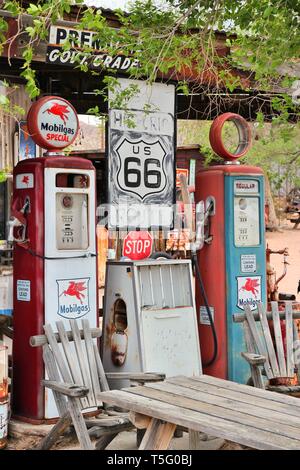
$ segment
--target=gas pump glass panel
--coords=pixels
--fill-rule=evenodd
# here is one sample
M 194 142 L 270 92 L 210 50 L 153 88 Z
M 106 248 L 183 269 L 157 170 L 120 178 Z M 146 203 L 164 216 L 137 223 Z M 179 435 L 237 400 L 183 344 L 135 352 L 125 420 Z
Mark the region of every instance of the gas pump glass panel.
M 255 246 L 259 245 L 260 240 L 259 233 L 259 197 L 247 197 L 239 196 L 234 198 L 234 228 L 235 246 L 239 247 L 250 246 Z
M 234 183 L 234 243 L 236 247 L 258 246 L 260 243 L 260 211 L 259 188 L 259 182 L 256 180 L 244 180 L 236 179 Z
M 57 250 L 80 250 L 87 249 L 89 244 L 88 233 L 88 194 L 64 193 L 56 193 L 56 234 Z
M 56 187 L 65 188 L 88 188 L 90 185 L 90 180 L 89 176 L 85 174 L 65 173 L 58 173 L 56 176 Z

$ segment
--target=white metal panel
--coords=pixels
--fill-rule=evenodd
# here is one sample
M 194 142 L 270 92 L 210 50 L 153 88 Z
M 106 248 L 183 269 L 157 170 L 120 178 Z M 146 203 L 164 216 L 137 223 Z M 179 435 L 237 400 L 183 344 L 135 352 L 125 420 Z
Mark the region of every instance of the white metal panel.
M 95 278 L 96 280 L 96 263 L 95 258 L 79 259 L 57 260 L 45 260 L 45 323 L 50 323 L 56 332 L 55 322 L 61 320 L 64 324 L 67 330 L 69 330 L 69 318 L 76 318 L 76 314 L 79 319 L 88 319 L 91 327 L 93 328 L 97 326 L 97 296 Z M 75 307 L 81 303 L 73 296 L 61 295 L 59 282 L 65 278 L 67 284 L 70 279 L 77 279 L 79 282 L 83 279 L 88 279 L 86 290 L 83 293 L 85 297 L 81 298 L 82 306 L 88 306 L 88 311 L 78 313 Z M 57 410 L 52 392 L 49 390 L 45 389 L 45 418 L 50 419 L 58 416 Z M 73 308 L 73 312 L 69 310 L 65 315 L 60 309 L 61 300 L 64 296 L 65 305 L 69 304 Z
M 195 315 L 195 310 L 191 307 L 180 307 L 175 309 L 147 310 L 142 310 L 141 315 L 141 320 L 143 335 L 142 341 L 144 342 L 146 372 L 161 372 L 166 374 L 166 376 L 182 375 L 199 375 L 201 372 L 201 362 L 199 352 L 198 330 Z

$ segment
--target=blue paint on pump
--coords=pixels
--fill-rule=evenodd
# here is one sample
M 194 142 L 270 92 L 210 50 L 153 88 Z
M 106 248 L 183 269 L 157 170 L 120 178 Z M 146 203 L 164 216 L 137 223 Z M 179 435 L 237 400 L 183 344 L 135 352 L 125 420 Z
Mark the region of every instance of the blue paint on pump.
M 240 383 L 246 383 L 250 376 L 250 369 L 244 358 L 241 357 L 241 352 L 246 350 L 243 332 L 242 323 L 233 323 L 232 316 L 235 313 L 242 313 L 243 309 L 241 304 L 238 300 L 240 296 L 241 303 L 241 297 L 255 300 L 255 296 L 259 297 L 256 286 L 252 294 L 249 290 L 249 298 L 247 290 L 240 288 L 253 276 L 255 285 L 260 277 L 261 289 L 261 299 L 256 298 L 266 304 L 266 266 L 265 243 L 264 210 L 264 180 L 262 175 L 246 175 L 240 176 L 228 174 L 225 177 L 225 224 L 226 270 L 227 310 L 227 330 L 228 352 L 228 379 Z M 259 198 L 258 205 L 259 225 L 258 229 L 259 233 L 257 240 L 253 246 L 236 246 L 241 244 L 235 240 L 235 228 L 239 222 L 234 217 L 234 202 L 235 198 L 245 198 L 247 204 L 248 198 Z M 258 182 L 258 193 L 247 193 L 247 192 L 235 194 L 235 187 L 234 183 L 236 180 L 241 181 Z M 251 255 L 250 260 L 256 259 L 256 268 L 255 272 L 242 272 L 251 268 L 243 266 L 241 261 L 247 259 L 246 255 Z M 247 229 L 249 235 L 250 226 L 248 218 L 248 222 L 243 226 Z M 238 290 L 238 278 L 240 278 L 240 284 Z

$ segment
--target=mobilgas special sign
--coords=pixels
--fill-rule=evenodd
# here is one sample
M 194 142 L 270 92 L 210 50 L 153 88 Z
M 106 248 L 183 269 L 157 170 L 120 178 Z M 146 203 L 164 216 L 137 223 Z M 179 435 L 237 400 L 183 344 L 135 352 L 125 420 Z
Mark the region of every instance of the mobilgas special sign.
M 99 70 L 107 68 L 124 72 L 133 67 L 138 67 L 139 64 L 137 60 L 120 54 L 112 56 L 104 52 L 102 47 L 102 52 L 99 37 L 99 33 L 85 30 L 80 30 L 59 26 L 50 26 L 49 42 L 47 49 L 46 62 L 53 64 L 73 66 L 86 65 L 92 70 Z M 67 43 L 72 47 L 68 50 L 63 50 L 63 45 Z M 93 51 L 88 53 L 83 50 L 86 48 Z
M 35 102 L 30 109 L 27 117 L 28 129 L 33 140 L 41 147 L 49 150 L 54 149 L 62 149 L 72 144 L 77 136 L 79 125 L 77 114 L 75 110 L 71 104 L 63 98 L 52 96 L 42 98 Z

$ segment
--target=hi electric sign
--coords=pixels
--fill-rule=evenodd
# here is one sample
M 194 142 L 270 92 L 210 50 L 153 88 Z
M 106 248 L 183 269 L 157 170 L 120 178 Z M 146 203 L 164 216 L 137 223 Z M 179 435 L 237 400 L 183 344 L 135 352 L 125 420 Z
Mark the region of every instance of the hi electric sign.
M 38 145 L 43 148 L 49 150 L 53 150 L 62 149 L 72 144 L 77 136 L 79 125 L 77 114 L 72 105 L 67 101 L 59 97 L 51 96 L 40 99 L 33 104 L 28 114 L 27 121 L 28 129 L 30 134 Z

